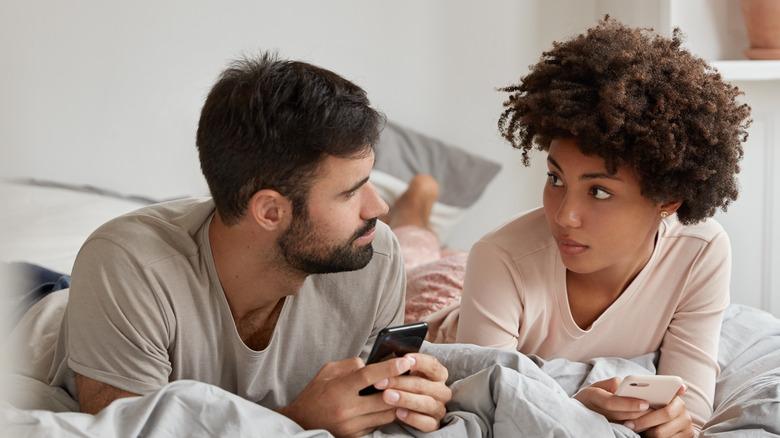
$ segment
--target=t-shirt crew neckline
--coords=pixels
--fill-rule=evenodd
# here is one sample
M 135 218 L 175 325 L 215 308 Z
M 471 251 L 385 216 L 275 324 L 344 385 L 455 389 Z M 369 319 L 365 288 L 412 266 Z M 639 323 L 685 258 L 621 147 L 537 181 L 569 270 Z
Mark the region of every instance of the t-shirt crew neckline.
M 568 298 L 566 282 L 566 270 L 559 253 L 555 263 L 555 269 L 554 273 L 556 281 L 555 292 L 556 298 L 559 302 L 560 317 L 567 334 L 574 339 L 578 339 L 594 329 L 603 321 L 610 318 L 631 301 L 642 287 L 658 258 L 659 248 L 663 243 L 663 237 L 667 229 L 666 221 L 661 219 L 654 248 L 649 260 L 636 277 L 615 302 L 611 305 L 586 329 L 582 329 L 573 318 Z
M 276 325 L 268 344 L 264 350 L 253 350 L 244 343 L 237 330 L 235 321 L 233 317 L 224 291 L 219 280 L 210 243 L 209 234 L 210 224 L 216 213 L 215 209 L 204 223 L 198 233 L 198 239 L 202 249 L 202 253 L 208 270 L 212 293 L 216 295 L 216 298 L 220 305 L 220 311 L 226 324 L 231 327 L 225 329 L 230 335 L 231 340 L 237 349 L 250 357 L 258 358 L 262 357 L 273 347 L 283 320 L 285 320 L 288 312 L 288 303 L 295 297 L 286 297 Z

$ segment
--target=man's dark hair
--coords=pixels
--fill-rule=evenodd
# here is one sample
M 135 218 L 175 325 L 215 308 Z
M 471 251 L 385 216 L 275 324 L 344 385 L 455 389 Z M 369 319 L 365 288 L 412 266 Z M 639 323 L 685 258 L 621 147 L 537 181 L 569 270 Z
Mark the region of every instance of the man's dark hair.
M 222 73 L 210 92 L 202 109 L 196 140 L 202 170 L 222 220 L 229 225 L 235 225 L 246 211 L 250 198 L 262 189 L 272 189 L 291 199 L 294 214 L 306 214 L 306 199 L 322 161 L 326 155 L 343 158 L 358 157 L 370 151 L 384 126 L 384 116 L 372 107 L 363 89 L 331 71 L 302 62 L 279 59 L 276 54 L 266 53 L 253 58 L 247 57 L 233 62 Z
M 738 195 L 736 176 L 743 153 L 741 143 L 747 139 L 750 107 L 737 101 L 742 92 L 722 79 L 720 75 L 702 59 L 681 48 L 684 39 L 678 28 L 669 39 L 645 29 L 628 28 L 608 16 L 594 28 L 565 42 L 555 42 L 553 46 L 518 84 L 500 90 L 510 93 L 499 121 L 499 131 L 514 147 L 523 151 L 523 163 L 529 165 L 528 151 L 536 144 L 538 149 L 547 151 L 554 138 L 576 138 L 582 154 L 603 157 L 608 171 L 615 172 L 618 166 L 627 165 L 640 179 L 642 195 L 656 202 L 683 201 L 676 214 L 683 224 L 695 223 L 713 215 L 719 207 L 724 210 Z

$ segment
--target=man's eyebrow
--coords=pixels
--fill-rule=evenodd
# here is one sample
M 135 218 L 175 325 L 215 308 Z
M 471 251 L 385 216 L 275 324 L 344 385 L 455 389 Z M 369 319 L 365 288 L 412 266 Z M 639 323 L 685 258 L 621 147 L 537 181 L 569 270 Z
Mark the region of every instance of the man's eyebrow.
M 618 181 L 624 181 L 615 174 L 610 174 L 606 172 L 597 172 L 595 173 L 589 173 L 581 175 L 579 179 L 583 180 L 598 179 L 603 178 L 610 179 Z M 548 154 L 547 161 L 550 163 L 556 168 L 563 174 L 565 173 L 558 163 L 552 158 Z
M 346 190 L 341 193 L 342 195 L 346 195 L 355 191 L 365 184 L 369 181 L 369 177 L 367 177 L 362 180 L 352 187 Z

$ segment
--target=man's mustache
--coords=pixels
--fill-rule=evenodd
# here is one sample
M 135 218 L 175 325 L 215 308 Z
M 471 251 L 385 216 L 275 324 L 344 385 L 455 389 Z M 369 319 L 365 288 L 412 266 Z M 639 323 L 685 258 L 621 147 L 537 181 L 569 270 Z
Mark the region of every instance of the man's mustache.
M 362 236 L 370 232 L 371 230 L 375 228 L 377 220 L 377 218 L 373 218 L 367 221 L 366 220 L 366 225 L 357 231 L 353 236 L 353 241 Z

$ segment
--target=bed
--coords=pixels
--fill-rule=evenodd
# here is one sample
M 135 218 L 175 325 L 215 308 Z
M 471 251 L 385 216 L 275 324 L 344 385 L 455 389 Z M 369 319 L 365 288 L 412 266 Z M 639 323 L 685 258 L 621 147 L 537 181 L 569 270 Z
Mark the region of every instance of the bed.
M 453 396 L 441 431 L 427 435 L 394 423 L 375 431 L 373 436 L 497 437 L 580 436 L 634 437 L 638 435 L 621 425 L 611 424 L 570 397 L 581 388 L 608 377 L 654 373 L 654 354 L 630 359 L 598 358 L 583 364 L 561 360 L 547 361 L 509 351 L 463 345 L 426 343 L 423 350 L 438 357 L 448 368 Z M 24 371 L 12 370 L 19 336 L 3 334 L 3 343 L 3 398 L 0 402 L 0 429 L 8 436 L 264 436 L 329 437 L 326 431 L 304 431 L 288 418 L 208 384 L 180 380 L 144 397 L 117 400 L 97 416 L 71 412 L 78 407 L 66 394 L 25 376 Z M 48 181 L 18 180 L 0 182 L 3 233 L 0 237 L 0 262 L 25 261 L 65 275 L 70 272 L 77 250 L 90 232 L 108 219 L 155 201 L 84 186 L 63 185 Z M 718 379 L 713 414 L 703 429 L 702 436 L 780 436 L 780 320 L 770 314 L 747 306 L 731 305 L 725 314 L 720 342 L 719 363 L 722 371 Z M 390 122 L 382 138 L 372 179 L 383 197 L 390 203 L 405 189 L 405 182 L 415 173 L 432 173 L 442 183 L 442 193 L 431 222 L 446 242 L 464 213 L 478 198 L 500 168 L 498 164 Z M 45 355 L 52 338 L 20 338 L 36 354 Z M 13 304 L 15 283 L 4 273 L 2 302 Z M 49 334 L 57 325 L 42 317 L 33 330 Z M 14 317 L 5 304 L 3 317 L 10 330 Z M 50 308 L 61 310 L 65 303 L 61 300 Z M 54 293 L 43 299 L 57 301 L 58 295 Z M 470 175 L 466 185 L 463 174 Z

